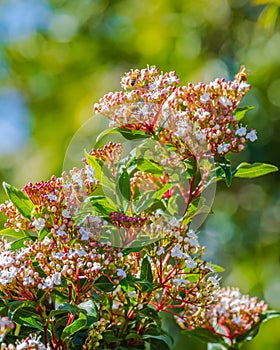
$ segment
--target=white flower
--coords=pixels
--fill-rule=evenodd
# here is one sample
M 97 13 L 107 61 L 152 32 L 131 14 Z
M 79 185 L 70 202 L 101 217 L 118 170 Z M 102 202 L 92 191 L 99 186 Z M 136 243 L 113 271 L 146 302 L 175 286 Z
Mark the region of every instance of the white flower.
M 52 280 L 54 284 L 59 285 L 61 284 L 61 273 L 59 272 L 55 272 L 52 276 Z
M 118 268 L 117 271 L 117 276 L 124 278 L 127 276 L 126 272 L 124 270 L 120 268 Z
M 57 230 L 56 235 L 59 237 L 65 237 L 67 235 L 65 231 L 60 228 L 60 229 Z
M 124 305 L 119 301 L 115 300 L 113 300 L 112 307 L 113 310 L 117 310 L 122 306 Z
M 50 238 L 46 236 L 45 236 L 42 242 L 42 244 L 48 246 L 51 242 Z
M 187 279 L 175 278 L 174 280 L 173 278 L 173 283 L 179 286 L 184 286 L 188 281 Z
M 23 341 L 23 342 L 19 344 L 16 346 L 16 350 L 19 350 L 28 349 L 29 347 L 28 343 L 25 341 Z
M 5 285 L 12 282 L 16 276 L 18 271 L 19 270 L 14 267 L 12 267 L 8 270 L 2 270 L 0 273 L 0 285 Z
M 206 117 L 210 115 L 210 113 L 201 108 L 199 108 L 194 114 L 194 116 L 199 118 L 199 119 L 203 121 L 204 119 L 205 121 Z
M 219 145 L 217 149 L 219 154 L 221 154 L 227 152 L 229 147 L 230 147 L 230 144 L 222 144 L 224 145 Z
M 62 216 L 65 218 L 71 218 L 71 215 L 69 210 L 67 209 L 63 209 L 62 212 Z
M 171 256 L 174 257 L 180 258 L 184 258 L 186 254 L 184 253 L 183 252 L 178 244 L 174 246 L 171 251 Z
M 78 172 L 79 173 L 75 172 L 72 172 L 71 177 L 73 183 L 78 183 L 80 187 L 83 187 L 83 179 L 80 173 Z
M 248 134 L 247 132 L 246 138 L 250 140 L 252 142 L 256 141 L 257 139 L 256 131 L 255 130 L 251 130 Z
M 180 223 L 178 219 L 174 217 L 173 216 L 169 223 L 172 227 L 180 227 Z
M 241 127 L 235 131 L 235 135 L 240 136 L 245 136 L 247 131 L 246 128 L 247 127 Z
M 200 97 L 200 101 L 205 104 L 206 103 L 210 100 L 210 94 L 209 93 L 205 93 Z
M 82 227 L 79 229 L 79 231 L 81 235 L 81 240 L 87 240 L 85 241 L 89 240 L 89 239 L 92 235 L 92 233 L 91 232 L 86 230 Z
M 186 267 L 190 269 L 194 268 L 196 266 L 196 262 L 189 256 L 188 255 L 186 262 Z
M 101 269 L 102 267 L 100 263 L 96 262 L 94 262 L 92 268 L 93 270 L 97 270 L 97 271 Z
M 228 107 L 233 105 L 232 104 L 231 100 L 224 96 L 222 96 L 219 100 L 219 101 L 224 107 Z
M 175 76 L 167 78 L 167 83 L 170 84 L 177 82 L 177 76 Z
M 53 287 L 53 281 L 51 277 L 49 276 L 47 276 L 43 282 L 44 283 L 40 284 L 40 288 L 38 284 L 38 288 L 45 289 L 49 289 Z
M 137 295 L 136 291 L 130 291 L 132 292 L 127 292 L 127 296 L 131 298 L 137 298 L 138 293 Z
M 93 181 L 95 177 L 95 171 L 90 165 L 86 165 L 85 168 L 85 173 L 87 176 L 87 178 L 89 181 Z
M 58 199 L 56 195 L 52 194 L 47 194 L 47 198 L 51 201 L 57 201 Z
M 13 265 L 15 261 L 13 257 L 9 255 L 5 252 L 2 252 L 0 255 L 0 266 L 3 267 L 3 266 L 8 267 Z
M 204 131 L 200 131 L 202 132 L 198 132 L 195 134 L 198 141 L 205 141 L 206 139 L 206 135 Z
M 28 285 L 34 285 L 34 279 L 28 276 L 25 276 L 23 280 L 23 285 L 27 286 Z
M 243 322 L 241 315 L 240 314 L 236 316 L 235 316 L 232 318 L 232 322 L 236 324 L 237 325 L 241 325 Z
M 36 230 L 40 231 L 42 229 L 45 227 L 45 219 L 41 218 L 39 218 L 33 221 L 33 225 L 35 226 Z
M 241 81 L 239 85 L 238 84 L 238 89 L 241 90 L 246 90 L 250 88 L 250 84 L 249 84 L 245 81 Z
M 163 254 L 165 251 L 163 247 L 161 246 L 159 247 L 158 248 L 156 254 L 159 256 Z
M 210 282 L 215 286 L 219 286 L 219 282 L 217 278 L 213 276 L 212 276 L 208 278 L 208 282 Z

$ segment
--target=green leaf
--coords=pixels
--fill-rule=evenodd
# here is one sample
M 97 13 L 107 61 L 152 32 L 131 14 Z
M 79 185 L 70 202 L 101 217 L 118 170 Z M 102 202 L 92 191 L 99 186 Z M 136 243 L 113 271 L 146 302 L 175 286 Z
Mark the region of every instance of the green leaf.
M 41 331 L 44 331 L 44 328 L 41 322 L 37 321 L 34 316 L 34 315 L 30 316 L 23 316 L 17 317 L 16 322 L 24 326 L 31 327 L 37 329 Z
M 157 349 L 164 350 L 170 350 L 172 349 L 172 345 L 173 344 L 169 345 L 171 343 L 169 338 L 167 336 L 159 335 L 161 336 L 154 336 L 144 335 L 143 337 L 147 340 L 149 341 L 151 350 L 159 350 Z M 168 340 L 169 339 L 169 342 Z
M 75 320 L 75 321 L 65 328 L 64 329 L 61 335 L 61 339 L 64 340 L 68 338 L 71 338 L 73 335 L 75 333 L 82 329 L 86 328 L 87 322 L 87 317 L 84 313 L 80 313 L 79 316 L 79 318 Z
M 248 111 L 255 109 L 255 106 L 245 106 L 247 107 L 236 108 L 234 112 L 234 114 L 237 120 L 239 121 L 244 118 Z
M 94 283 L 94 287 L 100 289 L 101 291 L 108 292 L 112 291 L 114 288 L 114 286 L 106 276 L 100 276 Z
M 86 152 L 85 153 L 86 162 L 93 168 L 95 172 L 95 176 L 98 181 L 101 181 L 102 175 L 103 162 L 95 157 L 91 155 Z
M 81 309 L 85 310 L 87 314 L 88 317 L 91 317 L 97 320 L 98 318 L 98 312 L 97 308 L 95 304 L 92 300 L 90 300 L 81 303 L 77 306 Z
M 18 230 L 17 233 L 14 229 L 8 228 L 4 229 L 0 231 L 0 236 L 11 237 L 15 238 L 19 238 L 28 237 L 28 236 L 25 231 L 21 230 Z
M 69 303 L 63 303 L 65 304 L 61 304 L 58 306 L 58 310 L 66 310 L 68 312 L 73 314 L 74 315 L 78 312 L 78 308 L 75 306 Z
M 107 215 L 112 212 L 117 211 L 117 207 L 114 206 L 110 203 L 109 202 L 105 196 L 91 196 L 87 198 L 86 201 L 89 201 L 96 211 L 103 215 Z
M 11 243 L 11 250 L 16 251 L 14 250 L 18 250 L 26 246 L 25 245 L 24 243 L 27 241 L 31 241 L 33 239 L 30 237 L 25 237 L 23 238 L 22 238 Z
M 130 201 L 131 197 L 130 179 L 130 177 L 126 169 L 123 169 L 121 174 L 119 178 L 119 189 L 122 196 L 128 201 Z
M 137 159 L 136 164 L 137 162 L 138 168 L 139 170 L 153 174 L 157 174 L 162 175 L 164 169 L 163 168 L 163 167 L 156 162 L 152 160 L 146 159 L 144 159 L 140 158 L 142 159 Z
M 119 133 L 119 129 L 117 126 L 116 128 L 112 128 L 106 129 L 98 135 L 96 139 L 96 143 L 94 147 L 97 148 L 101 147 L 103 143 L 101 142 L 104 140 L 102 140 L 105 136 L 113 134 Z
M 129 285 L 135 287 L 139 287 L 139 284 L 142 288 L 142 291 L 153 290 L 154 290 L 155 287 L 158 287 L 158 283 L 152 283 L 145 280 L 140 279 L 142 278 L 137 278 L 130 276 L 128 276 L 122 281 L 126 280 Z
M 69 311 L 65 309 L 60 309 L 62 310 L 57 309 L 59 310 L 52 310 L 49 315 L 49 318 L 55 317 L 55 319 L 57 319 L 61 317 L 62 316 L 68 315 Z
M 153 282 L 153 276 L 150 262 L 149 261 L 148 257 L 145 257 L 142 262 L 141 268 L 140 279 L 145 280 L 151 283 Z
M 144 139 L 148 138 L 152 136 L 152 134 L 141 130 L 131 130 L 124 128 L 118 128 L 118 130 L 126 139 L 131 140 L 140 139 Z
M 126 256 L 133 252 L 139 252 L 144 249 L 142 248 L 144 247 L 139 246 L 141 247 L 137 247 L 127 248 L 123 249 L 122 252 L 123 256 Z
M 248 164 L 250 163 L 242 162 L 232 173 L 235 177 L 244 178 L 254 178 L 278 171 L 277 167 L 273 165 L 264 163 L 256 163 Z
M 13 186 L 7 183 L 3 182 L 3 186 L 9 198 L 21 214 L 26 218 L 31 219 L 31 214 L 34 207 L 33 203 L 25 193 L 19 190 Z
M 225 269 L 222 267 L 218 265 L 210 263 L 207 263 L 207 267 L 209 267 L 213 269 L 216 273 L 224 272 Z
M 206 328 L 196 328 L 193 330 L 183 330 L 182 333 L 186 335 L 197 339 L 203 342 L 210 343 L 220 343 L 224 344 L 224 342 L 221 337 L 215 334 L 208 329 Z
M 120 341 L 121 339 L 115 336 L 114 332 L 111 330 L 109 330 L 107 331 L 102 334 L 105 341 L 109 343 L 114 343 Z
M 230 161 L 223 157 L 215 157 L 216 172 L 216 176 L 225 180 L 226 184 L 228 187 L 230 186 L 232 181 L 232 177 L 231 166 Z

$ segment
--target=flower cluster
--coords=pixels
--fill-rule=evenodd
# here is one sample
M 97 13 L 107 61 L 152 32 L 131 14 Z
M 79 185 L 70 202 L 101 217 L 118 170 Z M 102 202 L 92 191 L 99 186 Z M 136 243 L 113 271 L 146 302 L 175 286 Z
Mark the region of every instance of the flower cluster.
M 30 350 L 50 350 L 50 347 L 46 347 L 40 340 L 40 335 L 39 337 L 35 334 L 29 336 L 25 339 L 21 341 L 17 341 L 16 344 L 17 345 L 10 344 L 8 345 L 4 343 L 1 344 L 1 350 L 21 350 L 25 349 Z
M 220 289 L 217 294 L 217 301 L 210 309 L 206 316 L 206 319 L 209 324 L 209 326 L 214 333 L 221 335 L 232 343 L 237 336 L 242 334 L 251 329 L 254 325 L 260 321 L 260 314 L 267 310 L 268 306 L 264 301 L 259 301 L 257 297 L 250 297 L 241 293 L 238 288 L 231 288 L 229 287 Z
M 116 125 L 128 129 L 136 129 L 155 134 L 161 131 L 161 139 L 170 141 L 180 149 L 184 147 L 188 149 L 194 149 L 194 143 L 189 141 L 190 135 L 196 145 L 201 141 L 208 145 L 206 150 L 214 155 L 224 155 L 230 152 L 241 152 L 244 148 L 244 144 L 249 141 L 253 142 L 257 139 L 256 132 L 241 125 L 236 116 L 237 107 L 251 87 L 247 82 L 246 71 L 242 68 L 233 81 L 227 82 L 223 79 L 217 79 L 209 84 L 200 83 L 196 84 L 190 83 L 186 86 L 178 86 L 180 81 L 175 72 L 161 74 L 158 68 L 150 67 L 145 69 L 131 71 L 122 78 L 121 85 L 125 90 L 105 95 L 94 107 L 95 111 L 104 115 L 111 119 L 111 126 Z

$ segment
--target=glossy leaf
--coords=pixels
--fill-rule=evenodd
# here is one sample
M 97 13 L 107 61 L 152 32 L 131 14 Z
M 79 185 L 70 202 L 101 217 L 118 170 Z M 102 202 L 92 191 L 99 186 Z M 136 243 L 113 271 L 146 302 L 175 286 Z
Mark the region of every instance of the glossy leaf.
M 118 128 L 118 130 L 125 138 L 129 140 L 144 139 L 148 138 L 152 136 L 152 134 L 141 130 L 133 130 L 135 129 L 130 130 L 125 128 Z
M 149 341 L 151 350 L 171 350 L 172 348 L 172 344 L 170 338 L 164 335 L 155 336 L 145 335 L 144 334 L 143 338 Z
M 193 330 L 186 330 L 182 331 L 182 333 L 188 336 L 193 337 L 203 342 L 210 343 L 222 343 L 223 345 L 224 341 L 221 338 L 221 337 L 215 334 L 208 329 L 206 328 L 197 328 Z
M 95 157 L 85 152 L 85 157 L 88 164 L 93 168 L 95 172 L 95 176 L 98 181 L 101 181 L 102 175 L 103 162 Z
M 232 177 L 231 166 L 230 161 L 223 157 L 216 157 L 215 160 L 216 170 L 216 174 L 217 178 L 221 178 L 224 179 L 228 187 L 230 186 L 232 181 Z
M 64 340 L 73 336 L 73 334 L 85 328 L 86 328 L 87 322 L 87 318 L 85 314 L 84 313 L 80 313 L 79 316 L 79 318 L 75 320 L 75 321 L 65 328 L 64 329 L 61 335 L 61 339 Z
M 24 314 L 16 318 L 16 322 L 21 325 L 34 328 L 41 331 L 44 331 L 44 328 L 41 322 L 37 320 L 36 321 L 35 315 L 30 316 L 26 316 L 24 311 L 23 310 Z
M 102 215 L 107 215 L 111 212 L 117 211 L 117 207 L 113 206 L 107 199 L 109 197 L 99 196 L 91 196 L 87 198 L 87 200 L 93 207 L 98 212 Z
M 10 237 L 15 238 L 19 238 L 28 237 L 28 234 L 27 236 L 26 231 L 20 230 L 16 231 L 10 228 L 7 228 L 0 231 L 0 236 Z
M 242 120 L 246 115 L 248 111 L 255 109 L 255 106 L 245 106 L 247 107 L 236 108 L 235 112 L 234 113 L 235 116 L 238 121 Z
M 97 321 L 98 317 L 98 311 L 95 304 L 92 300 L 90 300 L 81 303 L 77 306 L 81 309 L 85 310 L 87 314 L 88 317 L 91 317 L 96 319 Z
M 142 262 L 141 268 L 140 279 L 145 280 L 152 283 L 153 281 L 153 276 L 150 262 L 149 261 L 148 257 L 145 257 Z
M 157 174 L 162 175 L 164 169 L 163 168 L 163 167 L 153 160 L 145 159 L 140 158 L 142 159 L 137 159 L 137 161 L 136 162 L 139 170 L 153 174 Z
M 19 250 L 21 248 L 25 247 L 25 243 L 26 241 L 30 241 L 33 239 L 30 237 L 26 237 L 22 238 L 11 243 L 11 250 Z
M 31 214 L 34 206 L 32 202 L 26 194 L 15 187 L 7 183 L 3 182 L 3 186 L 9 198 L 21 214 L 26 218 L 31 219 Z
M 243 162 L 233 171 L 233 175 L 236 177 L 243 178 L 254 178 L 278 171 L 277 167 L 273 165 L 264 163 L 254 163 L 250 164 L 245 162 Z
M 123 169 L 118 181 L 120 194 L 122 196 L 128 201 L 130 201 L 131 197 L 130 179 L 130 177 L 126 169 Z
M 114 288 L 114 286 L 106 276 L 100 276 L 94 283 L 94 287 L 99 289 L 100 290 L 105 292 L 109 292 L 113 290 Z

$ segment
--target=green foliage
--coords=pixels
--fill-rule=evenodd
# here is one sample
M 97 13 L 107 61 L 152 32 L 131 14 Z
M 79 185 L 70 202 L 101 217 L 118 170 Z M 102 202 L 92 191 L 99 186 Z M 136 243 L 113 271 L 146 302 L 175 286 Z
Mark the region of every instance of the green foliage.
M 241 163 L 233 172 L 234 177 L 247 178 L 253 178 L 269 174 L 270 173 L 279 171 L 277 170 L 279 169 L 275 166 L 270 164 L 260 163 L 255 163 L 251 164 L 244 162 L 245 163 Z
M 32 211 L 34 206 L 32 202 L 26 194 L 13 186 L 8 184 L 8 183 L 3 182 L 3 186 L 5 190 L 7 195 L 12 202 L 21 214 L 26 218 L 30 219 L 31 217 Z

